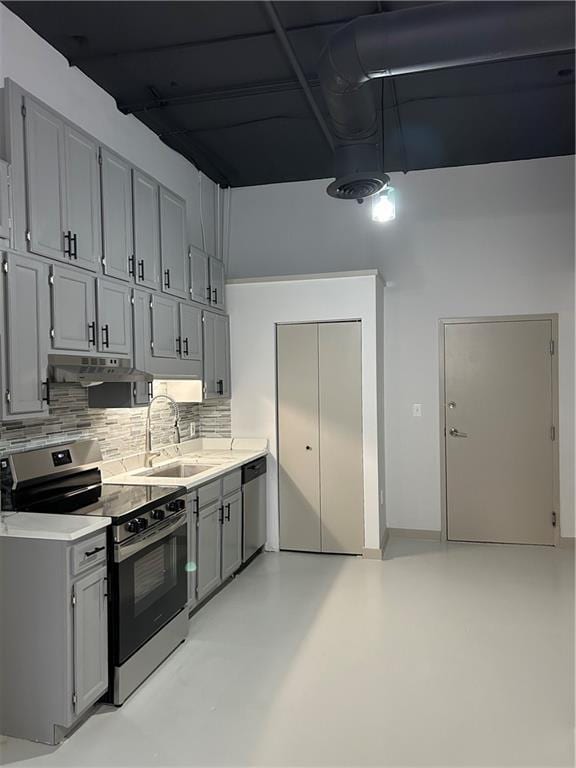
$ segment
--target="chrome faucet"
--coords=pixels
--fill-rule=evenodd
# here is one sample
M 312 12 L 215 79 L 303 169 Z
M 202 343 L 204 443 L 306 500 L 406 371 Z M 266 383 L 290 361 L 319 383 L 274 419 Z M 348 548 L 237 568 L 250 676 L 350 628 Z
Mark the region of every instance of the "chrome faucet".
M 145 457 L 149 467 L 151 466 L 152 459 L 161 454 L 158 452 L 152 453 L 151 415 L 152 404 L 159 399 L 167 400 L 171 405 L 175 416 L 174 427 L 178 445 L 181 441 L 181 435 L 179 425 L 179 419 L 180 417 L 178 404 L 172 397 L 166 394 L 158 394 L 151 399 L 148 405 L 146 420 L 146 444 Z

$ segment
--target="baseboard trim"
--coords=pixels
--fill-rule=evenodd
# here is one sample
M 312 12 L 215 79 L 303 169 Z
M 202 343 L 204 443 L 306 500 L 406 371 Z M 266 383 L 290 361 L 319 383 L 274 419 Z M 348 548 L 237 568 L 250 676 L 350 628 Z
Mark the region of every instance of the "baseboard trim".
M 394 537 L 399 538 L 423 539 L 441 541 L 441 531 L 439 530 L 416 529 L 396 528 L 387 528 L 389 537 L 390 538 Z
M 362 553 L 363 558 L 367 559 L 378 560 L 382 560 L 383 550 L 379 548 L 363 548 Z
M 559 544 L 560 547 L 563 548 L 576 549 L 576 537 L 560 537 Z

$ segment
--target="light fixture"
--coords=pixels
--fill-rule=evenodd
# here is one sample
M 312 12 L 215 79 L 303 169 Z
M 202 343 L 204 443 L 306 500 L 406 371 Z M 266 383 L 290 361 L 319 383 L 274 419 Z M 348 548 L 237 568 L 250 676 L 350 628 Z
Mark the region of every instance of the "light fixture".
M 395 219 L 396 212 L 395 207 L 395 188 L 388 186 L 379 194 L 372 197 L 372 219 L 373 221 L 382 223 L 391 221 Z

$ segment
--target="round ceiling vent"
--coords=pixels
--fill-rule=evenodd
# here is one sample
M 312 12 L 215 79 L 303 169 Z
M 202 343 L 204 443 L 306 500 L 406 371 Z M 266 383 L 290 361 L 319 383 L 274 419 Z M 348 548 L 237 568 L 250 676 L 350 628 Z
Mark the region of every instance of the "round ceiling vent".
M 328 186 L 327 191 L 329 195 L 335 198 L 347 200 L 362 200 L 377 194 L 383 190 L 389 183 L 390 179 L 386 174 L 379 172 L 359 172 L 350 174 L 335 180 Z

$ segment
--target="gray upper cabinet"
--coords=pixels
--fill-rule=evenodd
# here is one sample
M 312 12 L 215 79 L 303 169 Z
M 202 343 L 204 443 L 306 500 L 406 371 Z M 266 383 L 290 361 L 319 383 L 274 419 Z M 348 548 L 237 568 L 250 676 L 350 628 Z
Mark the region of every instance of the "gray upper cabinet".
M 99 166 L 99 146 L 94 140 L 66 123 L 64 127 L 66 216 L 66 229 L 70 232 L 69 257 L 78 266 L 95 271 L 99 269 L 102 253 L 101 204 Z
M 209 266 L 210 270 L 210 301 L 213 308 L 220 309 L 224 309 L 225 305 L 225 297 L 224 293 L 225 289 L 224 270 L 224 264 L 217 259 L 211 258 Z
M 163 358 L 175 358 L 179 356 L 181 341 L 179 330 L 179 305 L 176 300 L 159 295 L 154 295 L 151 302 L 152 310 L 152 356 Z
M 230 396 L 230 357 L 229 334 L 229 320 L 227 316 L 205 311 L 203 326 L 204 336 L 203 340 L 204 364 L 204 399 L 212 399 Z
M 160 222 L 162 273 L 162 291 L 183 298 L 188 298 L 188 276 L 186 204 L 183 199 L 161 186 L 159 190 L 160 202 Z
M 1 411 L 4 419 L 17 416 L 39 416 L 47 413 L 49 397 L 47 378 L 47 366 L 49 335 L 49 264 L 41 259 L 9 253 L 4 255 L 3 292 L 4 315 L 3 320 L 5 344 L 4 376 L 5 380 Z
M 139 290 L 134 290 L 132 298 L 133 306 L 133 359 L 134 365 L 138 370 L 146 372 L 150 371 L 151 343 L 152 334 L 151 327 L 151 310 L 150 305 L 151 297 L 149 293 Z M 148 405 L 151 395 L 151 385 L 147 382 L 138 381 L 133 383 L 132 392 L 133 404 L 137 406 Z
M 101 697 L 108 687 L 108 647 L 107 622 L 106 570 L 105 566 L 76 581 L 73 587 L 73 607 L 74 691 L 74 707 L 76 716 L 80 714 Z
M 202 339 L 202 311 L 198 308 L 184 303 L 180 303 L 180 326 L 181 348 L 181 358 L 201 362 L 203 358 Z
M 197 534 L 197 597 L 199 601 L 203 599 L 216 589 L 221 582 L 221 565 L 222 527 L 221 522 L 222 508 L 219 500 L 199 510 Z
M 98 319 L 97 332 L 98 351 L 105 354 L 126 355 L 130 354 L 132 349 L 131 312 L 130 287 L 120 282 L 104 278 L 97 278 L 97 315 Z
M 51 333 L 53 349 L 58 350 L 85 352 L 95 349 L 96 343 L 95 282 L 95 277 L 74 268 L 53 264 L 50 269 L 52 324 Z
M 24 99 L 26 182 L 28 217 L 28 247 L 33 253 L 57 259 L 68 259 L 69 248 L 70 244 L 66 224 L 64 123 L 57 115 L 26 95 Z M 65 233 L 67 238 L 65 251 Z
M 222 579 L 223 581 L 236 572 L 241 565 L 242 561 L 242 533 L 243 519 L 242 496 L 241 491 L 237 491 L 231 495 L 224 498 L 223 503 L 222 544 Z
M 9 165 L 4 161 L 0 159 L 0 241 L 4 240 L 9 242 L 10 236 L 10 217 L 9 194 Z
M 156 181 L 134 168 L 133 173 L 133 206 L 134 228 L 135 262 L 135 278 L 138 283 L 151 289 L 160 290 L 161 286 L 159 201 L 159 187 Z
M 190 296 L 193 301 L 203 304 L 208 304 L 210 300 L 210 284 L 209 257 L 203 252 L 191 245 L 189 252 L 190 256 Z
M 124 280 L 131 280 L 135 272 L 133 223 L 132 166 L 121 158 L 102 147 L 101 152 L 102 221 L 103 239 L 103 270 L 107 275 Z

